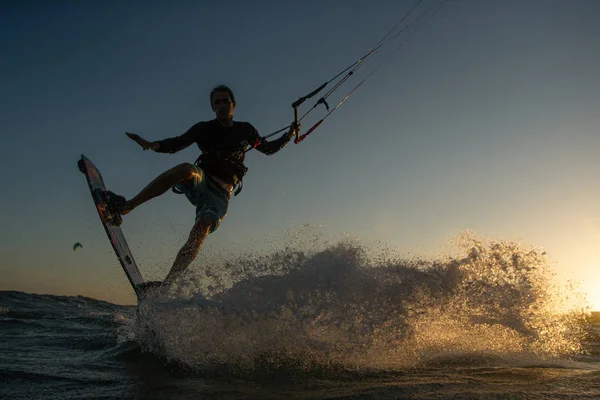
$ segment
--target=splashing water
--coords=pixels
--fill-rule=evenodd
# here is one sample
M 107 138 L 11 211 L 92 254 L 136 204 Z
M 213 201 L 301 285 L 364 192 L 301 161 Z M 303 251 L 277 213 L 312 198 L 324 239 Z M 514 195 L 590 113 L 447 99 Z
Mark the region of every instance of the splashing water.
M 345 238 L 335 243 L 302 231 L 300 240 L 285 239 L 282 249 L 253 254 L 223 257 L 217 261 L 203 263 L 203 268 L 184 282 L 168 300 L 150 301 L 140 305 L 138 323 L 134 328 L 137 339 L 147 349 L 164 355 L 168 360 L 194 368 L 210 368 L 218 366 L 242 370 L 276 370 L 283 367 L 305 370 L 319 368 L 366 369 L 390 369 L 463 362 L 500 363 L 522 358 L 541 359 L 565 357 L 582 352 L 583 323 L 586 313 L 583 308 L 565 308 L 565 297 L 550 281 L 547 254 L 512 242 L 486 242 L 468 234 L 461 235 L 456 245 L 463 257 L 449 257 L 442 261 L 406 260 L 386 248 L 380 249 L 351 238 Z

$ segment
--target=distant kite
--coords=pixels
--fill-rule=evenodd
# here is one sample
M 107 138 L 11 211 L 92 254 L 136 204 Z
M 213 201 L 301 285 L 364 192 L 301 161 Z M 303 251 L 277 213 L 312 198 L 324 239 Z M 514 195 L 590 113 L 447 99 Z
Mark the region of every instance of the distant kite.
M 79 247 L 83 248 L 83 245 L 82 247 L 81 243 L 78 242 L 74 244 L 73 247 L 73 251 L 74 251 Z

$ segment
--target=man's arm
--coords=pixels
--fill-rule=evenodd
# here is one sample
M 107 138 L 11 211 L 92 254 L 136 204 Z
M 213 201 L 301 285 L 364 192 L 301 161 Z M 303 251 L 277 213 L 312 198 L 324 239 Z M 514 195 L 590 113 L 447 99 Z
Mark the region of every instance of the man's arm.
M 196 141 L 201 131 L 201 122 L 194 125 L 183 134 L 182 135 L 154 142 L 154 143 L 158 144 L 154 150 L 155 152 L 164 153 L 175 153 L 184 149 L 188 147 Z
M 196 141 L 201 130 L 200 123 L 197 123 L 189 129 L 183 134 L 179 136 L 158 141 L 151 142 L 144 139 L 140 136 L 136 134 L 126 132 L 126 135 L 140 145 L 145 150 L 149 149 L 161 153 L 174 153 L 186 148 Z
M 296 134 L 296 133 L 300 128 L 299 124 L 292 123 L 289 131 L 276 140 L 270 141 L 263 140 L 255 149 L 266 155 L 271 155 L 281 150 Z

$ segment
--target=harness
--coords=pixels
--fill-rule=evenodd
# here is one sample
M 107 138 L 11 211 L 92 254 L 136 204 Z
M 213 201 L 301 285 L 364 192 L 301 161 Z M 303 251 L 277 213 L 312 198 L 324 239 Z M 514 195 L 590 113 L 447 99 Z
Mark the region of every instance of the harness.
M 234 196 L 236 196 L 241 192 L 243 185 L 243 178 L 249 169 L 240 161 L 232 157 L 225 155 L 223 155 L 218 152 L 212 152 L 210 153 L 204 153 L 199 156 L 194 163 L 196 165 L 202 168 L 204 164 L 209 164 L 213 162 L 225 163 L 234 171 L 234 175 L 238 177 L 238 181 L 234 187 Z
M 238 177 L 238 181 L 234 187 L 234 196 L 237 196 L 241 191 L 243 187 L 243 179 L 248 170 L 248 168 L 240 161 L 230 155 L 222 154 L 225 149 L 215 150 L 209 152 L 200 154 L 200 156 L 195 160 L 194 165 L 204 169 L 202 164 L 209 164 L 213 162 L 226 163 L 234 171 L 234 175 Z M 244 154 L 249 150 L 256 147 L 262 143 L 262 139 L 258 138 L 252 144 L 247 141 L 242 142 L 241 145 L 250 146 L 250 148 L 246 150 L 241 150 Z M 172 191 L 178 194 L 182 194 L 184 193 L 173 186 Z M 218 183 L 213 181 L 218 188 L 222 188 Z

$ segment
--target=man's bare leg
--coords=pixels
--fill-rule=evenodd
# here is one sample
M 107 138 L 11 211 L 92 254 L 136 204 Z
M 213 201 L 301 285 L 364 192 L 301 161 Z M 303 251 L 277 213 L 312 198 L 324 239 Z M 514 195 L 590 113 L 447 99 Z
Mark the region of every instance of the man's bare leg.
M 130 200 L 127 201 L 123 209 L 122 214 L 124 215 L 130 212 L 138 206 L 155 197 L 160 196 L 176 184 L 194 178 L 194 175 L 198 174 L 190 165 L 184 163 L 170 169 L 160 175 L 151 182 L 134 197 Z M 203 179 L 200 175 L 199 179 Z
M 178 253 L 171 269 L 164 280 L 163 285 L 167 287 L 171 285 L 187 268 L 192 261 L 196 258 L 204 241 L 210 232 L 213 222 L 205 217 L 201 217 L 195 223 L 191 231 L 187 241 Z

